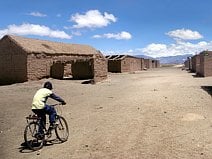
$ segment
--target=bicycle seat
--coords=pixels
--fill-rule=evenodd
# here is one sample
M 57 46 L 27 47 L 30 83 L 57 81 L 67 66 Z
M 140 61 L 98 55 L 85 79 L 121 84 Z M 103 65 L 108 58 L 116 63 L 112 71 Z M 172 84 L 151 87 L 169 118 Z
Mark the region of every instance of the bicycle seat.
M 33 120 L 38 119 L 40 118 L 35 114 L 31 115 L 31 114 L 25 118 L 31 120 L 29 119 Z

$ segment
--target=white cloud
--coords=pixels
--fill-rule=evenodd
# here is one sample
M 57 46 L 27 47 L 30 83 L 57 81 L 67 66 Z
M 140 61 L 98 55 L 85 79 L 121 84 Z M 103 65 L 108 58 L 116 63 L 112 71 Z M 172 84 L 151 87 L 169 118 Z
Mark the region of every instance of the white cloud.
M 9 25 L 6 29 L 0 30 L 0 37 L 2 37 L 7 34 L 24 35 L 33 35 L 42 36 L 46 36 L 54 38 L 68 39 L 72 39 L 70 38 L 72 37 L 63 31 L 57 30 L 53 30 L 46 26 L 33 24 L 25 23 L 19 26 L 14 24 L 13 25 Z
M 143 48 L 131 49 L 127 51 L 114 50 L 102 51 L 104 54 L 108 55 L 119 54 L 138 55 L 143 55 L 150 56 L 155 58 L 165 56 L 173 56 L 180 55 L 191 54 L 195 55 L 195 54 L 199 53 L 204 50 L 212 50 L 212 41 L 209 42 L 203 41 L 197 43 L 183 42 L 182 41 L 174 44 L 168 44 L 170 45 L 162 44 L 156 44 L 154 43 L 150 44 Z
M 79 36 L 81 36 L 83 34 L 79 31 L 72 31 L 72 35 Z
M 143 52 L 155 52 L 163 50 L 166 50 L 167 48 L 168 47 L 164 44 L 159 44 L 151 43 L 153 44 L 149 44 L 145 49 L 144 47 Z
M 120 33 L 115 34 L 113 33 L 109 33 L 101 35 L 94 35 L 93 38 L 105 38 L 110 39 L 113 38 L 111 39 L 124 40 L 128 40 L 132 38 L 132 35 L 130 33 L 123 31 Z
M 201 41 L 197 43 L 193 43 L 185 41 L 186 40 L 195 40 L 203 38 L 203 37 L 199 32 L 190 30 L 188 29 L 180 29 L 172 31 L 165 33 L 176 40 L 175 43 L 171 44 L 164 44 L 156 43 L 152 43 L 143 48 L 140 48 L 127 51 L 109 51 L 105 51 L 106 54 L 110 54 L 114 52 L 114 53 L 121 54 L 141 55 L 143 55 L 150 56 L 155 58 L 165 56 L 172 56 L 190 54 L 194 54 L 192 55 L 199 53 L 204 50 L 212 50 L 212 41 L 208 42 L 204 41 Z M 104 37 L 106 35 L 100 36 L 102 35 L 97 35 L 98 38 Z
M 29 15 L 37 17 L 46 17 L 48 15 L 38 12 L 32 12 L 30 13 L 29 14 Z
M 190 30 L 188 29 L 176 29 L 178 30 L 171 31 L 167 33 L 166 34 L 171 37 L 176 39 L 189 40 L 195 40 L 203 38 L 203 37 L 199 32 Z
M 202 41 L 198 43 L 194 43 L 186 42 L 180 41 L 182 42 L 178 42 L 175 44 L 166 45 L 164 44 L 151 44 L 144 48 L 140 49 L 140 53 L 142 53 L 146 55 L 154 57 L 169 56 L 181 55 L 188 54 L 193 54 L 199 53 L 204 50 L 212 50 L 212 41 L 208 42 Z
M 76 13 L 76 14 L 71 16 L 70 21 L 77 23 L 76 25 L 73 25 L 73 28 L 99 28 L 104 27 L 108 25 L 112 22 L 116 22 L 117 20 L 117 19 L 113 14 L 109 14 L 106 12 L 104 12 L 104 14 L 101 13 L 97 10 L 90 10 L 85 13 L 86 14 L 82 14 Z

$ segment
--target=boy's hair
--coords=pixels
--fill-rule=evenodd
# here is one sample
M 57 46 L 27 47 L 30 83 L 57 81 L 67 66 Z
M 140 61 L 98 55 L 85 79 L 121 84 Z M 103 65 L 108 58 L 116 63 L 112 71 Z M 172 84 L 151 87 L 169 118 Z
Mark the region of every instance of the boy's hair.
M 50 90 L 54 89 L 53 88 L 52 85 L 52 83 L 48 81 L 44 83 L 44 88 L 46 88 Z

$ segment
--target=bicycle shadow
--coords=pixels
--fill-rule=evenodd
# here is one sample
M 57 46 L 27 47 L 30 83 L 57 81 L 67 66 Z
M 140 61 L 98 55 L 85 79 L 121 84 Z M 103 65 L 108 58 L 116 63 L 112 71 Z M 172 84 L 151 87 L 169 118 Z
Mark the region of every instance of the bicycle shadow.
M 20 153 L 31 153 L 36 151 L 34 150 L 29 149 L 26 142 L 22 142 L 24 143 L 21 143 L 20 147 L 18 148 Z M 45 147 L 52 146 L 56 144 L 61 144 L 62 143 L 59 139 L 55 138 L 53 139 L 49 139 L 45 140 L 44 148 Z
M 212 86 L 201 86 L 201 88 L 205 91 L 212 97 Z
M 20 153 L 30 153 L 35 151 L 29 149 L 27 146 L 26 142 L 22 142 L 24 143 L 21 143 L 20 147 L 18 148 Z

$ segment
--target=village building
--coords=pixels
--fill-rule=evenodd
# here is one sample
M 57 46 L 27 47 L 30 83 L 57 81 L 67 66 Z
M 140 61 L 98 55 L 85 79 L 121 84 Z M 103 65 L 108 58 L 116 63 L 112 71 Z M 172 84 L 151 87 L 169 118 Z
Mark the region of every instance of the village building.
M 156 68 L 156 60 L 152 60 L 152 68 Z
M 152 67 L 152 60 L 150 59 L 144 59 L 144 63 L 145 67 L 144 65 L 145 69 L 151 69 Z
M 75 79 L 92 79 L 94 82 L 98 82 L 107 78 L 107 61 L 100 51 L 97 50 L 92 47 L 87 45 L 71 44 L 55 42 L 48 41 L 21 37 L 20 36 L 6 35 L 0 41 L 0 84 L 7 84 L 20 82 L 24 82 L 30 80 L 37 80 L 50 77 L 54 78 L 61 79 L 65 76 L 71 75 Z
M 141 60 L 141 70 L 144 70 L 145 69 L 145 65 L 144 58 L 140 58 Z
M 110 55 L 106 56 L 106 57 L 108 61 L 108 72 L 112 72 L 117 73 L 127 72 L 140 71 L 144 69 L 144 59 L 128 55 Z
M 188 71 L 189 67 L 189 60 L 185 60 L 184 63 L 184 69 L 187 69 Z
M 196 73 L 198 76 L 200 73 L 200 56 L 198 55 L 194 55 L 196 56 L 191 57 L 191 62 L 192 68 L 191 66 L 191 71 Z
M 191 57 L 187 57 L 187 59 L 184 63 L 184 65 L 187 70 L 191 70 L 192 68 L 192 62 Z
M 159 68 L 160 66 L 160 60 L 156 60 L 156 68 Z
M 200 75 L 205 77 L 210 76 L 212 76 L 212 51 L 204 51 L 199 54 L 200 58 L 200 68 L 199 73 Z
M 160 67 L 160 61 L 158 60 L 151 59 L 153 60 L 149 61 L 151 65 L 151 61 L 152 63 L 152 67 L 150 68 L 156 68 Z

